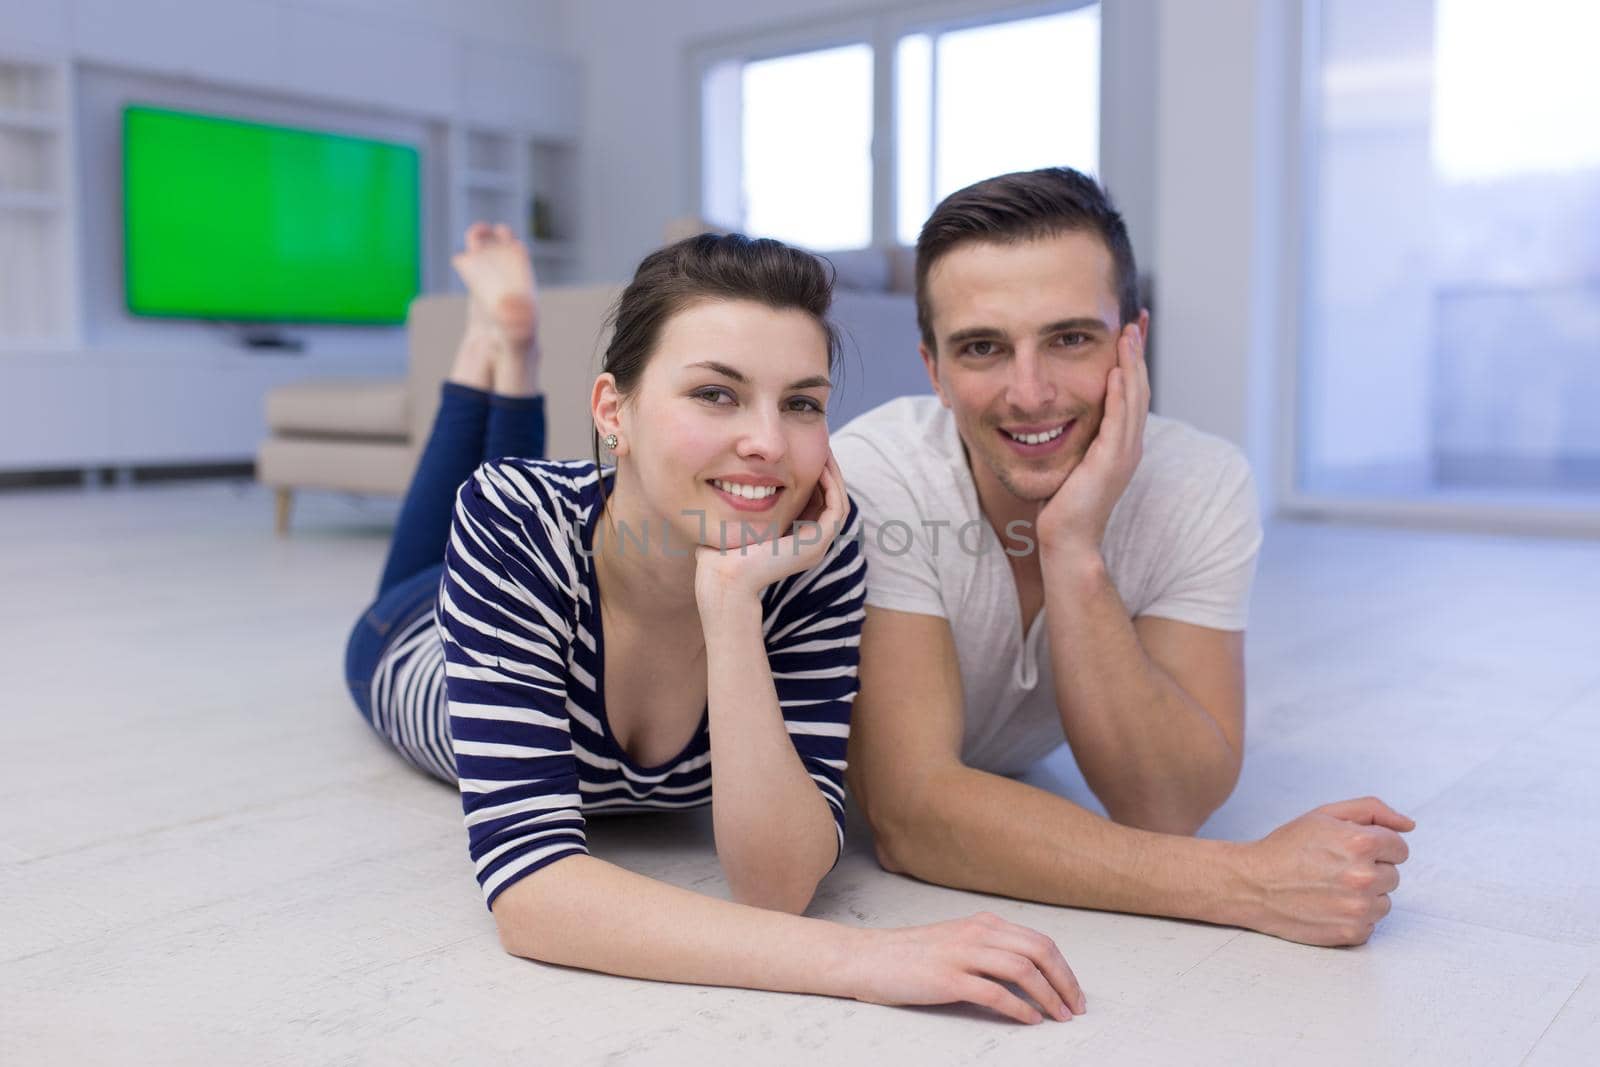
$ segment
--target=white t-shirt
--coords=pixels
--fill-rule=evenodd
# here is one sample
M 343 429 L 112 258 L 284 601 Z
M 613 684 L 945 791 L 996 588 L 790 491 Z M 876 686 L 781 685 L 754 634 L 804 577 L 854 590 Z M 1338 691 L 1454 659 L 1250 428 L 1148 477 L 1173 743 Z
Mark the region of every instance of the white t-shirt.
M 934 395 L 897 398 L 853 420 L 831 437 L 834 453 L 865 521 L 863 548 L 868 561 L 867 605 L 949 619 L 958 655 L 965 711 L 963 761 L 970 766 L 1002 774 L 1019 774 L 1066 739 L 1055 702 L 1045 609 L 1024 634 L 1015 582 L 1000 539 L 980 511 L 976 489 L 953 416 Z M 1131 617 L 1157 616 L 1217 629 L 1243 630 L 1262 531 L 1248 462 L 1233 444 L 1172 419 L 1149 415 L 1140 464 L 1109 520 L 1102 548 L 1109 575 Z

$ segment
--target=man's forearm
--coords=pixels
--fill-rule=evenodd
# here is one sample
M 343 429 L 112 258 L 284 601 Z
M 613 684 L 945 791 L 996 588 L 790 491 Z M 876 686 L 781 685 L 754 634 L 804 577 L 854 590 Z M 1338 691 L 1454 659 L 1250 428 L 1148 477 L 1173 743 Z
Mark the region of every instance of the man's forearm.
M 1235 925 L 1249 925 L 1251 893 L 1241 871 L 1243 845 L 1146 831 L 1113 823 L 1055 794 L 1000 776 L 956 765 L 925 778 L 911 796 L 889 808 L 881 804 L 869 811 L 880 855 L 888 867 L 937 884 L 1062 905 L 1200 920 Z
M 794 912 L 803 911 L 837 854 L 837 832 L 832 811 L 807 772 L 789 736 L 766 660 L 758 604 L 752 605 L 752 618 L 739 618 L 737 612 L 722 613 L 706 627 L 714 828 L 719 859 L 737 901 Z
M 1236 779 L 1240 757 L 1216 720 L 1147 655 L 1098 551 L 1044 555 L 1043 562 L 1055 695 L 1067 739 L 1088 784 L 1117 821 L 1170 832 L 1191 834 L 1228 796 Z

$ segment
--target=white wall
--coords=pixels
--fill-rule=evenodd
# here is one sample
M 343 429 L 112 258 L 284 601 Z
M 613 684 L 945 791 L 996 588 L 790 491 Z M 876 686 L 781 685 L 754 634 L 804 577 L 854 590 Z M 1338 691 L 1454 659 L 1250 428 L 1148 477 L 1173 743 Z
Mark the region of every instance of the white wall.
M 0 8 L 0 48 L 52 55 L 76 54 L 112 63 L 270 83 L 307 92 L 336 91 L 338 87 L 382 84 L 386 92 L 408 93 L 408 80 L 426 88 L 431 70 L 441 65 L 437 45 L 461 43 L 493 49 L 561 51 L 566 29 L 564 0 L 7 0 Z M 317 62 L 313 40 L 322 40 L 324 57 L 348 43 L 352 33 L 367 42 L 359 51 L 345 51 L 333 62 Z M 413 79 L 385 78 L 409 64 Z M 438 106 L 438 99 L 421 100 L 426 109 Z
M 1290 249 L 1284 247 L 1287 180 L 1286 108 L 1293 97 L 1295 30 L 1285 0 L 1161 0 L 1155 60 L 1158 66 L 1156 177 L 1155 338 L 1158 354 L 1154 402 L 1158 410 L 1241 445 L 1253 465 L 1264 510 L 1271 511 L 1276 496 L 1282 407 L 1278 369 L 1286 337 L 1284 313 L 1293 294 L 1283 281 Z

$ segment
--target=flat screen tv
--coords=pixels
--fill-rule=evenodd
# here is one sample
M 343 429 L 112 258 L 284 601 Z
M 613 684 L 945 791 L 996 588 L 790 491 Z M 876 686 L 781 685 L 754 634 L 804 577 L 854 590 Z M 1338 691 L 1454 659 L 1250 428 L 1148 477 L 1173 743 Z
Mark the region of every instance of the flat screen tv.
M 388 324 L 401 322 L 420 285 L 420 160 L 418 150 L 408 145 L 144 106 L 128 106 L 123 113 L 125 295 L 128 310 L 135 315 L 261 322 Z

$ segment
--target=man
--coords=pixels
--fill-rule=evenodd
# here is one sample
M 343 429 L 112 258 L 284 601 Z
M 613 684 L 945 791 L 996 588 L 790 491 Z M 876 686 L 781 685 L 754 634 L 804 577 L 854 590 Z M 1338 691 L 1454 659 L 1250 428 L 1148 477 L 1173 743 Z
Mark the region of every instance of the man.
M 1138 304 L 1134 256 L 1121 218 L 1091 178 L 1060 168 L 999 176 L 950 195 L 925 224 L 916 251 L 920 352 L 937 396 L 900 398 L 861 416 L 835 435 L 833 447 L 866 520 L 869 590 L 847 773 L 886 868 L 945 885 L 1064 905 L 1171 916 L 1242 926 L 1314 945 L 1361 944 L 1388 910 L 1413 822 L 1372 797 L 1326 805 L 1253 842 L 1241 844 L 1190 837 L 1233 790 L 1244 742 L 1243 629 L 1261 530 L 1249 468 L 1233 445 L 1149 412 L 1143 349 L 1150 317 Z M 1011 778 L 1065 741 L 1110 819 Z

